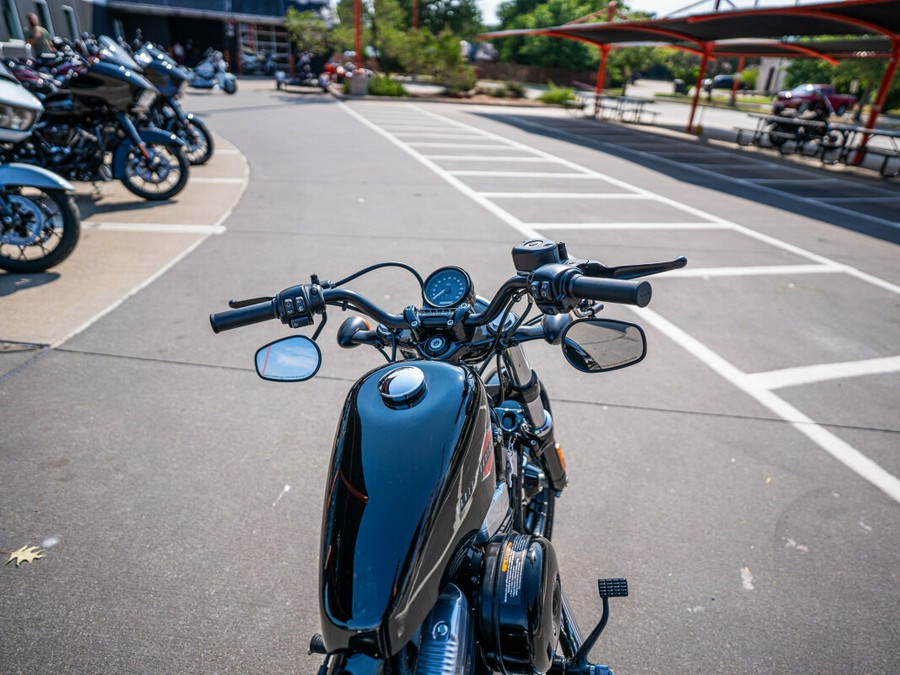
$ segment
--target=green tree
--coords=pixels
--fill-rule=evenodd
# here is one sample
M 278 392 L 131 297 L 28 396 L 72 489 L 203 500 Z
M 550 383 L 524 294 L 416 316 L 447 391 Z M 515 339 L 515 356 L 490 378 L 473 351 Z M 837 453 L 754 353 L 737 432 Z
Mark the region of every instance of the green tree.
M 298 11 L 293 7 L 289 7 L 285 17 L 287 29 L 293 41 L 301 52 L 309 52 L 313 54 L 322 54 L 331 48 L 332 38 L 332 30 L 324 20 L 316 13 L 312 11 Z
M 577 70 L 596 69 L 599 58 L 599 50 L 579 41 L 544 36 L 505 37 L 496 42 L 500 61 L 547 67 L 563 67 Z M 520 2 L 525 6 L 525 0 L 511 0 L 502 5 L 498 11 L 504 29 L 532 29 L 560 25 L 584 16 L 598 9 L 596 5 L 582 0 L 552 0 L 536 5 L 530 12 L 512 15 L 513 8 Z
M 631 78 L 644 68 L 650 65 L 653 51 L 653 47 L 624 47 L 610 50 L 607 65 L 607 70 L 614 79 L 622 82 L 622 94 L 626 94 L 627 86 Z
M 420 29 L 427 29 L 436 36 L 448 31 L 463 39 L 471 40 L 483 30 L 482 14 L 476 0 L 418 0 L 418 25 Z M 399 0 L 405 14 L 407 26 L 412 26 L 412 12 L 413 0 Z

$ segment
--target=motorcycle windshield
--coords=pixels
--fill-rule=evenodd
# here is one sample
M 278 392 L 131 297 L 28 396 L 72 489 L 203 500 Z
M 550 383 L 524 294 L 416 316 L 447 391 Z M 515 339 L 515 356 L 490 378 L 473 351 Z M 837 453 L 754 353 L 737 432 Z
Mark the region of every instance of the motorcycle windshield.
M 103 60 L 140 72 L 141 68 L 135 61 L 128 52 L 110 37 L 105 35 L 99 37 L 97 41 L 100 47 L 100 54 Z
M 381 654 L 396 651 L 412 637 L 438 597 L 443 573 L 457 546 L 482 523 L 493 492 L 493 447 L 483 384 L 468 369 L 441 362 L 413 362 L 425 375 L 425 392 L 409 407 L 395 407 L 385 402 L 377 389 L 380 378 L 398 366 L 386 366 L 361 379 L 350 393 L 338 428 L 326 491 L 323 518 L 320 586 L 323 634 L 329 650 L 356 646 Z

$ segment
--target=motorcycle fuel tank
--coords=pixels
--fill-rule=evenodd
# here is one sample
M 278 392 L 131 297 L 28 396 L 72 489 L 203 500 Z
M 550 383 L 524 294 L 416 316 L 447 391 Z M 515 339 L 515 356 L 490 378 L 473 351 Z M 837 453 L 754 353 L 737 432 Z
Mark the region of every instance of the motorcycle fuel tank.
M 461 541 L 480 528 L 495 489 L 494 451 L 485 388 L 473 370 L 458 365 L 434 361 L 406 361 L 373 370 L 354 385 L 345 403 L 336 436 L 326 489 L 321 541 L 320 604 L 323 637 L 328 651 L 350 648 L 384 658 L 396 652 L 412 638 L 438 598 L 444 570 Z
M 92 64 L 87 71 L 71 79 L 68 84 L 69 88 L 76 97 L 83 99 L 87 102 L 104 104 L 116 110 L 127 111 L 129 107 L 134 101 L 137 91 L 146 89 L 156 91 L 155 87 L 145 78 L 136 72 L 128 69 L 123 66 L 100 61 Z

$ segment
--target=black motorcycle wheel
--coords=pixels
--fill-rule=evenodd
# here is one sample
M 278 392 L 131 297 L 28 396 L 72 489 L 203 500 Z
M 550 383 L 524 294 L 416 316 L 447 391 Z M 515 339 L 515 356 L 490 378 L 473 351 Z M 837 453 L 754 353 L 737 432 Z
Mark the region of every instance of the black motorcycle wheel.
M 764 133 L 771 145 L 777 148 L 783 145 L 787 139 L 783 136 L 777 135 L 783 133 L 783 129 L 778 123 L 768 125 L 764 130 Z
M 191 165 L 201 165 L 207 162 L 212 157 L 214 148 L 213 139 L 211 134 L 203 122 L 194 118 L 192 121 L 190 130 L 180 125 L 175 133 L 186 145 L 184 153 Z
M 72 253 L 80 236 L 80 218 L 74 201 L 65 191 L 30 187 L 8 188 L 2 196 L 13 212 L 10 223 L 0 222 L 0 268 L 9 272 L 26 273 L 41 272 L 61 262 Z
M 144 144 L 151 158 L 146 158 L 136 145 L 130 149 L 125 162 L 125 175 L 121 180 L 127 189 L 138 196 L 148 200 L 164 200 L 172 198 L 184 188 L 188 178 L 190 165 L 184 153 L 179 147 L 151 142 Z
M 223 90 L 228 94 L 233 94 L 237 92 L 237 87 L 236 80 L 230 78 L 225 80 L 223 87 Z

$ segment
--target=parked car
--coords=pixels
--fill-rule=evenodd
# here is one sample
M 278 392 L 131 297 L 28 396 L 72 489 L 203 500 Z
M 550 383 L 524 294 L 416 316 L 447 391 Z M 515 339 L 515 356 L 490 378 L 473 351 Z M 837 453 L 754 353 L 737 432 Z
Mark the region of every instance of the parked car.
M 778 92 L 773 103 L 773 109 L 780 110 L 786 108 L 796 109 L 800 112 L 804 112 L 815 99 L 818 93 L 826 98 L 837 115 L 842 115 L 856 104 L 858 98 L 854 95 L 837 93 L 832 85 L 824 84 L 802 84 L 790 90 Z
M 710 91 L 713 89 L 723 89 L 732 90 L 734 85 L 735 76 L 730 74 L 721 74 L 715 76 L 712 78 L 707 78 L 702 81 L 702 88 L 706 91 Z M 740 81 L 738 88 L 742 90 L 746 88 L 746 83 Z

